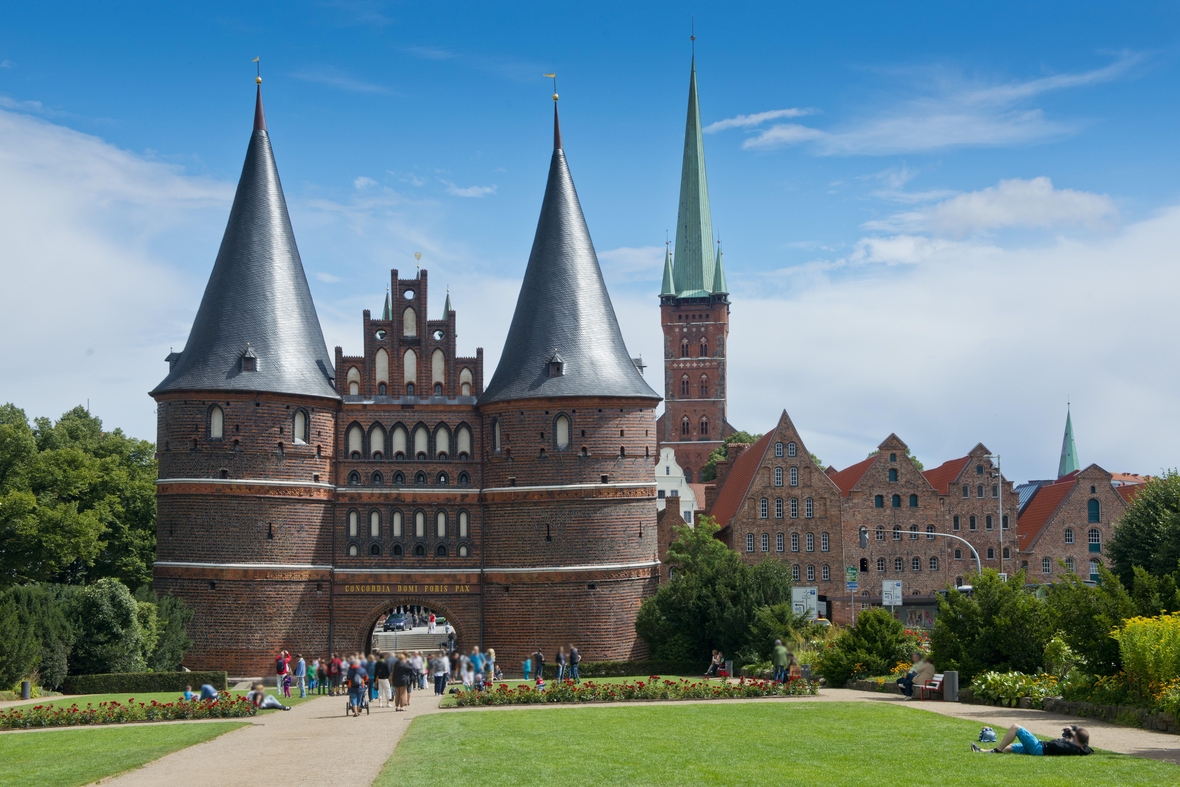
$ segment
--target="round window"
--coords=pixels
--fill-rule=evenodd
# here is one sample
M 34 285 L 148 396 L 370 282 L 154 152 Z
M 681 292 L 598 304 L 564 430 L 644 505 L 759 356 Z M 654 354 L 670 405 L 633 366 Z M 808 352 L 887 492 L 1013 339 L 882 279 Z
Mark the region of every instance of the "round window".
M 445 334 L 443 330 L 440 329 L 433 332 L 433 337 L 436 341 L 440 341 L 444 338 Z
M 413 300 L 415 296 L 415 292 L 411 289 L 406 289 L 403 294 L 404 298 L 408 300 Z
M 375 335 L 377 340 L 384 340 L 386 337 L 386 331 L 382 330 L 378 330 Z

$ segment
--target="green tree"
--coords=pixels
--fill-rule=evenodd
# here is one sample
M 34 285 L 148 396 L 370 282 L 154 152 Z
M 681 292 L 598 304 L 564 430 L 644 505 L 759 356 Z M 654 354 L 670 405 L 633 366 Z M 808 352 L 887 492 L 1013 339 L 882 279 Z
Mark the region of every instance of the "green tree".
M 1018 572 L 1005 582 L 993 569 L 984 569 L 983 574 L 975 578 L 971 593 L 962 593 L 952 587 L 939 602 L 939 613 L 931 633 L 931 658 L 939 670 L 958 670 L 964 686 L 976 675 L 986 670 L 1036 672 L 1043 662 L 1045 647 L 1054 631 L 1046 605 L 1026 588 L 1024 571 Z
M 1050 623 L 1074 653 L 1083 660 L 1089 673 L 1101 675 L 1113 675 L 1122 668 L 1118 642 L 1110 634 L 1127 618 L 1136 615 L 1135 604 L 1115 575 L 1100 565 L 1099 570 L 1100 582 L 1094 586 L 1088 585 L 1071 572 L 1048 587 L 1047 605 L 1050 615 Z
M 643 602 L 636 623 L 636 632 L 647 643 L 653 658 L 675 660 L 707 660 L 713 648 L 732 656 L 749 644 L 750 626 L 757 608 L 781 603 L 790 599 L 790 578 L 785 566 L 771 559 L 751 568 L 738 555 L 714 537 L 719 529 L 712 517 L 700 517 L 696 527 L 680 526 L 676 529 L 676 539 L 669 547 L 667 559 L 673 571 L 673 578 L 660 586 L 656 595 Z
M 83 674 L 144 671 L 145 666 L 144 653 L 144 640 L 139 623 L 139 605 L 125 585 L 112 578 L 103 578 L 93 584 L 78 589 L 73 595 L 71 615 L 76 633 L 75 650 L 70 665 L 70 674 Z
M 38 641 L 40 652 L 38 670 L 40 685 L 52 689 L 60 688 L 68 672 L 68 665 L 74 637 L 72 626 L 66 614 L 66 603 L 59 587 L 42 584 L 32 584 L 12 587 L 8 592 L 16 603 L 22 628 L 32 633 Z
M 39 581 L 81 583 L 110 575 L 133 587 L 150 582 L 155 543 L 155 479 L 157 475 L 153 444 L 127 437 L 119 430 L 103 432 L 101 421 L 79 406 L 64 414 L 56 423 L 40 418 L 32 429 L 23 411 L 10 404 L 0 408 L 0 586 Z
M 1113 570 L 1125 587 L 1132 587 L 1134 580 L 1134 566 L 1140 566 L 1156 577 L 1172 576 L 1180 567 L 1180 475 L 1174 470 L 1143 485 L 1121 517 L 1107 550 Z
M 154 604 L 156 618 L 154 627 L 156 635 L 154 647 L 146 658 L 148 667 L 155 671 L 175 671 L 179 669 L 192 642 L 187 633 L 187 627 L 193 616 L 192 610 L 185 605 L 181 599 L 170 594 L 158 595 L 144 585 L 136 592 L 135 597 L 141 606 L 145 603 Z
M 727 446 L 733 443 L 745 443 L 752 444 L 761 438 L 761 434 L 755 435 L 748 432 L 739 430 L 725 437 L 721 446 L 713 450 L 700 470 L 699 479 L 702 483 L 716 480 L 716 463 L 727 458 Z
M 10 690 L 21 680 L 29 676 L 37 666 L 40 653 L 40 645 L 31 629 L 22 625 L 17 604 L 9 593 L 0 593 L 0 690 Z

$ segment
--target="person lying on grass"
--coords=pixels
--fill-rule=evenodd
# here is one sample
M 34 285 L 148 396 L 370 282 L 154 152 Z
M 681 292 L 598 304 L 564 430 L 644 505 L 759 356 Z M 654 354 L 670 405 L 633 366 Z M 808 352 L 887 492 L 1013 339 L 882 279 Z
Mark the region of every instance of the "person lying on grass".
M 985 750 L 972 742 L 972 751 L 987 753 L 1010 753 L 1040 756 L 1075 756 L 1088 755 L 1093 753 L 1088 745 L 1089 736 L 1088 729 L 1072 725 L 1063 729 L 1061 738 L 1055 740 L 1042 742 L 1034 735 L 1020 725 L 1012 725 L 995 749 Z M 1019 737 L 1019 743 L 1014 742 Z
M 260 710 L 267 709 L 275 709 L 290 710 L 290 707 L 282 704 L 278 699 L 271 695 L 266 694 L 264 687 L 262 683 L 255 683 L 246 697 L 254 706 Z

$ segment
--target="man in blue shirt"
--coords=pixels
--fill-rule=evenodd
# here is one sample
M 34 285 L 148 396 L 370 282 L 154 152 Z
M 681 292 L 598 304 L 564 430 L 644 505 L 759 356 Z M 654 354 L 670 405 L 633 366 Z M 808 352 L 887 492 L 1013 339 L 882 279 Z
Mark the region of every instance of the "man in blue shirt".
M 297 656 L 297 663 L 294 671 L 294 675 L 299 691 L 299 696 L 302 698 L 307 696 L 306 692 L 307 684 L 306 680 L 307 676 L 307 666 L 305 661 L 301 654 Z

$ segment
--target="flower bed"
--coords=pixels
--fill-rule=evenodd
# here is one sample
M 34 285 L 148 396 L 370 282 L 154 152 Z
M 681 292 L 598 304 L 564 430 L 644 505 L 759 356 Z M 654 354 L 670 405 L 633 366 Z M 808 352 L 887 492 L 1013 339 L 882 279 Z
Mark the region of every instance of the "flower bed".
M 75 703 L 68 707 L 48 704 L 13 708 L 7 711 L 0 711 L 0 729 L 21 729 L 62 726 L 74 726 L 202 719 L 250 717 L 256 715 L 256 708 L 242 696 L 226 696 L 215 700 L 197 700 L 187 701 L 138 703 L 131 699 L 125 704 L 113 701 L 80 707 Z
M 496 688 L 480 692 L 469 691 L 457 694 L 457 707 L 525 704 L 605 702 L 629 701 L 798 696 L 818 694 L 818 682 L 799 679 L 780 684 L 770 681 L 741 679 L 736 683 L 712 683 L 683 679 L 675 681 L 653 676 L 647 681 L 596 684 L 591 680 L 577 685 L 571 681 L 549 686 L 544 692 L 525 685 L 514 689 L 502 684 Z

